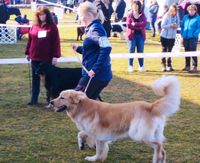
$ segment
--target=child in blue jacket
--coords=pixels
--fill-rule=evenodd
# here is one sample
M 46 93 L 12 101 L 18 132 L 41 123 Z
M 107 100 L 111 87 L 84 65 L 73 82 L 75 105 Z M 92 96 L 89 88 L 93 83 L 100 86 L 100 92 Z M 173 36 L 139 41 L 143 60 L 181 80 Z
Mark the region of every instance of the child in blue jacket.
M 83 46 L 79 46 L 73 45 L 72 48 L 79 53 L 82 54 L 82 62 L 83 66 L 90 72 L 86 72 L 84 68 L 82 70 L 82 77 L 79 82 L 78 87 L 77 85 L 76 90 L 80 90 L 83 91 L 85 90 L 88 83 L 89 81 L 88 89 L 87 87 L 86 93 L 88 97 L 92 99 L 96 99 L 98 98 L 100 93 L 108 84 L 111 81 L 112 77 L 110 58 L 111 49 L 112 49 L 108 39 L 107 36 L 106 32 L 100 21 L 100 19 L 103 23 L 104 17 L 102 11 L 96 7 L 93 3 L 87 1 L 79 5 L 79 17 L 81 21 L 82 24 L 86 26 L 86 37 L 83 43 Z M 91 81 L 88 79 L 92 78 Z

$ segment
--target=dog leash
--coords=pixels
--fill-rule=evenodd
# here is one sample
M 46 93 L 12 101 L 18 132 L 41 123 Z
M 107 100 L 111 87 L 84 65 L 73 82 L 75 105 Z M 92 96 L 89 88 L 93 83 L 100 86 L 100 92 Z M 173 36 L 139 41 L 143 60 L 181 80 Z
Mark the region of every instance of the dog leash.
M 78 59 L 80 64 L 81 64 L 82 68 L 87 72 L 85 73 L 89 74 L 89 72 L 84 65 L 83 65 L 81 60 L 79 56 L 76 52 L 75 50 L 74 52 Z M 85 94 L 90 84 L 93 77 L 90 77 L 88 82 L 85 88 L 84 92 Z M 89 76 L 90 75 L 88 75 L 88 76 Z
M 84 91 L 85 94 L 87 90 L 93 77 L 90 77 L 89 81 L 88 82 Z

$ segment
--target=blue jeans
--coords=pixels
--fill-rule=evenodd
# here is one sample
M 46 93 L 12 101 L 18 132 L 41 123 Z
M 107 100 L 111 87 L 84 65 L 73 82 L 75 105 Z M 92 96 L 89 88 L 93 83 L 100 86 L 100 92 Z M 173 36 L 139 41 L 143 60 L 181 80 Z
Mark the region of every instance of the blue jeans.
M 128 40 L 128 47 L 129 53 L 134 53 L 135 51 L 136 46 L 137 48 L 137 53 L 143 53 L 144 49 L 144 39 L 141 33 L 137 34 L 135 34 L 133 39 L 132 40 Z M 139 64 L 141 68 L 144 64 L 144 58 L 138 58 Z M 129 66 L 133 66 L 133 63 L 134 59 L 133 58 L 129 58 Z

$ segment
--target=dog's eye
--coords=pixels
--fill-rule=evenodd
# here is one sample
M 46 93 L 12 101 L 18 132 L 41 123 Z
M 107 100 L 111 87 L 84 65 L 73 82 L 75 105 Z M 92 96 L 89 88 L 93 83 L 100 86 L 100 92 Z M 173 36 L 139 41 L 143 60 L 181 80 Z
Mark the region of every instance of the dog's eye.
M 60 99 L 64 99 L 64 97 L 60 97 Z

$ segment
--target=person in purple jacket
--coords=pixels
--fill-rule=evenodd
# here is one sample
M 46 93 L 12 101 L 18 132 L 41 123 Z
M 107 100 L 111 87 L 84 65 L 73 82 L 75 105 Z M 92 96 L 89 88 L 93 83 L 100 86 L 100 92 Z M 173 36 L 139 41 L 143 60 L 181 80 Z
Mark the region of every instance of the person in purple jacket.
M 61 57 L 60 46 L 60 39 L 58 29 L 56 25 L 55 25 L 53 21 L 52 16 L 48 8 L 41 6 L 36 10 L 35 17 L 35 18 L 33 22 L 33 25 L 29 32 L 29 36 L 26 48 L 25 54 L 28 61 L 31 60 L 32 74 L 32 93 L 30 101 L 29 100 L 28 105 L 36 105 L 38 102 L 38 98 L 40 90 L 40 78 L 38 74 L 37 73 L 40 63 L 45 62 L 53 64 L 57 64 L 57 58 Z
M 90 98 L 96 100 L 99 96 L 102 90 L 108 85 L 112 78 L 111 63 L 110 55 L 112 48 L 107 36 L 106 32 L 101 22 L 103 22 L 105 18 L 101 10 L 96 7 L 97 6 L 92 3 L 87 1 L 85 2 L 80 4 L 79 9 L 79 16 L 82 25 L 86 26 L 86 37 L 84 41 L 82 46 L 73 45 L 72 48 L 77 52 L 81 54 L 82 54 L 82 63 L 83 67 L 82 72 L 82 77 L 79 82 L 75 90 L 80 91 L 86 91 L 86 95 Z M 84 69 L 86 67 L 87 71 Z
M 131 5 L 131 9 L 128 13 L 127 18 L 127 33 L 126 31 L 127 36 L 127 40 L 129 53 L 134 53 L 135 51 L 136 46 L 137 48 L 137 52 L 139 53 L 143 53 L 144 49 L 144 44 L 146 37 L 146 18 L 143 12 L 142 11 L 142 5 L 140 1 L 132 1 Z M 144 66 L 144 60 L 143 58 L 139 58 L 139 71 L 145 71 Z M 133 72 L 133 58 L 129 58 L 129 61 L 128 72 Z

